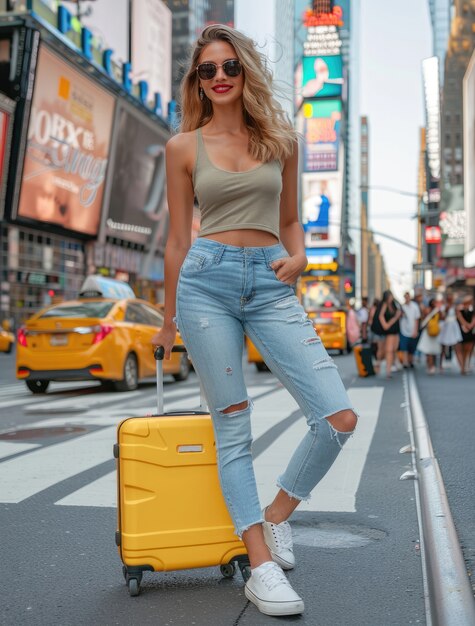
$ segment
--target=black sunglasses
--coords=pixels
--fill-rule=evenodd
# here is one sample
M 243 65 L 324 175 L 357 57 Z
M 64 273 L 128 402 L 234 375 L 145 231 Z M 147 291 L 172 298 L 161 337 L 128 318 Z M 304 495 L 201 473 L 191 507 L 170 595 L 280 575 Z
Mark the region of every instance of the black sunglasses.
M 225 61 L 223 64 L 219 65 L 213 62 L 203 62 L 196 67 L 199 77 L 203 80 L 212 80 L 216 75 L 219 67 L 222 67 L 226 75 L 230 77 L 236 77 L 242 72 L 242 65 L 238 59 L 231 59 Z

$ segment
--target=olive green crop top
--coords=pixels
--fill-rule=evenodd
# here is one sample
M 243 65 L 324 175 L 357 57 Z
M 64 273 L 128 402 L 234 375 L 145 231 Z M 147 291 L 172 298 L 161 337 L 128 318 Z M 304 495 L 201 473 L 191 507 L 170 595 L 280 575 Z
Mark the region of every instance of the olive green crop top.
M 193 184 L 201 215 L 201 225 L 199 236 L 207 235 L 218 232 L 239 229 L 253 229 L 266 231 L 274 234 L 279 240 L 279 214 L 280 196 L 282 189 L 282 175 L 280 162 L 276 160 L 262 164 L 242 172 L 233 172 L 217 168 L 208 157 L 200 128 L 196 130 L 197 138 L 197 151 L 195 165 L 193 172 Z

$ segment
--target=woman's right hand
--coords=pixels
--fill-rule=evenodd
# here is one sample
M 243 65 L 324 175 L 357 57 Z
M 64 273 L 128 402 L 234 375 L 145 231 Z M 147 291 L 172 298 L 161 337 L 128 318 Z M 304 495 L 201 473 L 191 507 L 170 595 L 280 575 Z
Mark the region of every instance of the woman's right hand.
M 172 348 L 175 344 L 177 331 L 175 323 L 170 323 L 172 324 L 165 325 L 153 336 L 151 342 L 155 349 L 158 346 L 163 346 L 165 353 L 164 358 L 168 360 L 171 356 L 171 352 Z

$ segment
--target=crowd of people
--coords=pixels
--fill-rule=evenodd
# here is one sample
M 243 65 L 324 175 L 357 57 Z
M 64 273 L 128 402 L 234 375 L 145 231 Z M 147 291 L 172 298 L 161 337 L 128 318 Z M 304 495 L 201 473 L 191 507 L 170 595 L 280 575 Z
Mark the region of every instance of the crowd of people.
M 456 294 L 448 290 L 445 294 L 426 295 L 421 291 L 415 293 L 413 299 L 408 291 L 404 295 L 404 301 L 401 305 L 394 297 L 391 291 L 386 290 L 381 300 L 375 298 L 370 307 L 367 298 L 363 298 L 361 309 L 351 312 L 352 319 L 357 321 L 362 342 L 371 344 L 373 350 L 376 372 L 383 372 L 384 366 L 387 378 L 391 378 L 393 373 L 403 368 L 414 368 L 415 359 L 420 363 L 424 358 L 428 375 L 444 372 L 444 364 L 451 364 L 454 353 L 461 374 L 465 375 L 471 372 L 471 361 L 475 344 L 475 324 L 474 299 L 472 294 Z

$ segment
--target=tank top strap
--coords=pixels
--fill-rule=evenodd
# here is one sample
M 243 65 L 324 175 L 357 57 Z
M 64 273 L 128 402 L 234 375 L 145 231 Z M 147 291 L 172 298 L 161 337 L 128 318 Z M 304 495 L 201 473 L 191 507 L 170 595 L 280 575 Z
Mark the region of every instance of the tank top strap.
M 195 132 L 196 134 L 196 152 L 195 163 L 193 173 L 193 181 L 195 177 L 197 170 L 202 168 L 206 166 L 208 161 L 203 139 L 202 132 L 201 128 L 197 128 Z

